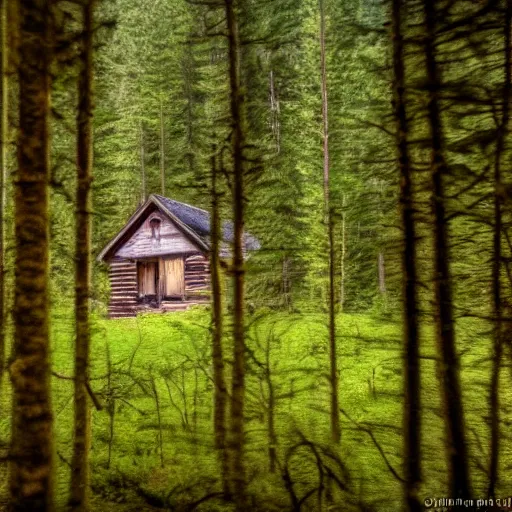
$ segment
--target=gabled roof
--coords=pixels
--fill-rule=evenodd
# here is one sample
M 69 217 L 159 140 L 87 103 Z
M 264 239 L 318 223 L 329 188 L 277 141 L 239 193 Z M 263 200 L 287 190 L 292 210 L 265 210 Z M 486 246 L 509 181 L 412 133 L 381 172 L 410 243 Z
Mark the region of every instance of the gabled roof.
M 121 231 L 108 243 L 98 255 L 97 260 L 102 261 L 128 239 L 131 229 L 144 218 L 144 214 L 153 204 L 166 215 L 194 242 L 204 251 L 210 251 L 210 214 L 205 210 L 158 195 L 152 193 L 145 203 L 138 208 L 136 212 L 132 215 Z M 225 221 L 222 226 L 222 241 L 230 245 L 234 239 L 234 230 L 232 221 Z M 260 249 L 259 240 L 246 232 L 244 238 L 245 252 Z

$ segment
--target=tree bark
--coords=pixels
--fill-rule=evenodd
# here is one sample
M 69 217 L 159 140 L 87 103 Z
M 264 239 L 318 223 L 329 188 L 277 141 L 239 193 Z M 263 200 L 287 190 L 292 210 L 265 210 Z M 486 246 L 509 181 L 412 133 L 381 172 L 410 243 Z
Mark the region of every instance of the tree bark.
M 0 0 L 0 38 L 1 43 L 0 94 L 1 107 L 0 118 L 0 397 L 5 367 L 5 339 L 7 314 L 6 316 L 5 295 L 6 291 L 5 282 L 6 273 L 5 264 L 5 230 L 4 232 L 6 203 L 7 169 L 8 127 L 8 78 L 7 71 L 8 63 L 7 16 L 7 0 Z
M 241 89 L 240 66 L 240 44 L 238 22 L 238 4 L 236 0 L 224 0 L 227 25 L 230 90 L 230 106 L 232 127 L 233 179 L 233 211 L 234 233 L 232 268 L 234 290 L 233 311 L 233 330 L 234 352 L 230 417 L 231 433 L 229 445 L 231 469 L 230 476 L 237 512 L 247 511 L 246 500 L 244 412 L 245 392 L 245 337 L 244 314 L 244 284 L 245 272 L 243 252 L 243 242 L 245 203 L 244 148 L 245 144 L 244 121 L 244 99 Z
M 385 263 L 384 256 L 383 252 L 379 252 L 378 257 L 378 276 L 379 288 L 379 292 L 382 297 L 385 297 L 386 293 L 386 284 Z
M 340 270 L 340 309 L 341 313 L 344 309 L 345 301 L 346 275 L 346 268 L 345 264 L 346 260 L 346 214 L 345 210 L 346 204 L 346 197 L 344 193 L 342 196 L 342 207 L 341 230 L 341 247 Z
M 91 439 L 90 424 L 90 407 L 87 390 L 90 370 L 90 304 L 91 282 L 91 194 L 93 149 L 92 144 L 93 89 L 93 26 L 94 0 L 87 0 L 82 7 L 82 35 L 80 55 L 80 72 L 78 82 L 77 143 L 76 232 L 75 265 L 75 337 L 74 420 L 74 436 L 69 503 L 71 510 L 78 512 L 87 512 L 89 508 L 89 494 L 90 480 L 89 457 Z
M 428 101 L 427 111 L 431 140 L 431 174 L 432 212 L 434 235 L 433 239 L 436 337 L 440 359 L 439 367 L 441 379 L 441 388 L 446 427 L 446 450 L 448 458 L 450 491 L 453 498 L 469 498 L 471 494 L 467 445 L 459 370 L 460 363 L 456 348 L 452 294 L 452 279 L 450 269 L 450 253 L 448 243 L 448 230 L 445 200 L 444 179 L 448 171 L 444 150 L 444 137 L 440 109 L 439 91 L 441 87 L 436 52 L 436 27 L 437 23 L 436 0 L 424 0 L 423 5 L 426 31 L 424 48 L 426 61 Z
M 15 511 L 47 512 L 53 509 L 53 421 L 51 401 L 48 281 L 49 273 L 49 234 L 48 187 L 50 174 L 49 157 L 49 121 L 51 80 L 50 67 L 53 51 L 51 0 L 24 0 L 18 2 L 19 30 L 19 59 L 18 68 L 19 90 L 19 131 L 17 145 L 18 171 L 15 186 L 15 232 L 16 236 L 13 358 L 9 368 L 13 394 L 12 435 L 10 454 L 10 510 Z
M 421 393 L 420 382 L 418 296 L 416 259 L 417 253 L 417 239 L 412 184 L 412 172 L 408 146 L 408 137 L 409 129 L 406 110 L 404 55 L 402 28 L 402 0 L 393 0 L 392 11 L 393 61 L 394 81 L 394 112 L 396 124 L 399 175 L 400 181 L 400 202 L 403 233 L 402 266 L 404 369 L 404 389 L 405 393 L 403 423 L 404 427 L 404 502 L 407 510 L 411 512 L 419 512 L 424 508 L 418 496 L 422 476 L 421 471 Z
M 143 124 L 141 120 L 140 125 L 140 150 L 141 172 L 141 192 L 142 204 L 145 203 L 147 194 L 146 193 L 146 183 L 145 162 L 145 158 L 144 137 Z
M 325 218 L 328 234 L 329 295 L 329 347 L 330 369 L 329 376 L 330 388 L 330 420 L 332 442 L 339 443 L 341 437 L 339 403 L 339 381 L 337 357 L 336 329 L 335 320 L 335 258 L 334 219 L 329 197 L 330 191 L 328 129 L 328 106 L 327 83 L 326 54 L 325 27 L 325 14 L 324 1 L 320 0 L 319 4 L 320 10 L 320 34 L 321 68 L 322 111 L 323 129 L 323 151 L 324 161 L 323 165 Z
M 161 192 L 162 196 L 165 196 L 165 158 L 164 137 L 164 132 L 163 109 L 163 102 L 160 98 L 160 168 L 161 188 Z
M 223 305 L 220 263 L 220 250 L 221 230 L 219 200 L 219 195 L 217 183 L 216 148 L 215 145 L 212 149 L 211 168 L 211 238 L 211 245 L 210 268 L 212 295 L 212 349 L 214 384 L 214 424 L 215 446 L 219 454 L 223 484 L 223 489 L 226 495 L 229 495 L 229 461 L 226 446 L 226 417 L 227 389 L 226 385 L 222 342 L 223 334 Z
M 506 0 L 504 35 L 504 76 L 502 117 L 498 132 L 496 147 L 494 171 L 494 221 L 492 271 L 492 308 L 494 321 L 493 332 L 493 359 L 489 402 L 490 410 L 491 431 L 490 454 L 489 481 L 488 496 L 494 497 L 498 476 L 500 441 L 500 430 L 499 426 L 500 414 L 499 380 L 503 350 L 503 313 L 501 283 L 502 244 L 501 239 L 502 235 L 503 219 L 502 190 L 503 186 L 501 170 L 505 151 L 505 144 L 509 129 L 509 114 L 511 94 L 511 50 L 512 0 Z

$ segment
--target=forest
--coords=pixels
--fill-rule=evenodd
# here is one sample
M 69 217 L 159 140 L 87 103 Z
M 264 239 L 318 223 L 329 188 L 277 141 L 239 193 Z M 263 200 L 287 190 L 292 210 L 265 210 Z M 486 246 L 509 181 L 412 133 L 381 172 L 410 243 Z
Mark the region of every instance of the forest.
M 0 510 L 8 512 L 280 512 L 418 512 L 422 510 L 512 510 L 512 137 L 510 124 L 512 92 L 512 0 L 0 0 Z

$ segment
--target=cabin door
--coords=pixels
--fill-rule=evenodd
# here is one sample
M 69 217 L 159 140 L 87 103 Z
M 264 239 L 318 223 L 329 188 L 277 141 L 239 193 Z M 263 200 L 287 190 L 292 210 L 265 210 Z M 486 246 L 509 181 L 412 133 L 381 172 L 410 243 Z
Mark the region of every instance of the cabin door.
M 157 267 L 156 262 L 139 262 L 138 267 L 138 286 L 139 296 L 142 297 L 149 295 L 156 295 Z
M 184 269 L 184 259 L 181 255 L 177 257 L 172 257 L 159 260 L 159 267 L 160 289 L 161 297 L 166 296 L 183 298 L 185 294 Z

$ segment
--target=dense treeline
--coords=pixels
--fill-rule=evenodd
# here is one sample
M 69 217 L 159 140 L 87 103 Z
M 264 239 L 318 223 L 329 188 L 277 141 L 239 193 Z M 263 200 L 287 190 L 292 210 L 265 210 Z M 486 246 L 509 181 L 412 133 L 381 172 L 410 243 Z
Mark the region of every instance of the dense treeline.
M 124 510 L 127 503 L 146 510 L 421 510 L 442 494 L 466 504 L 481 497 L 491 507 L 512 490 L 506 476 L 512 460 L 506 445 L 512 420 L 507 368 L 511 360 L 512 248 L 510 209 L 510 125 L 512 0 L 300 0 L 75 0 L 1 0 L 0 238 L 0 506 L 11 511 Z M 105 266 L 93 259 L 150 194 L 160 194 L 210 211 L 209 253 L 211 304 L 186 312 L 113 320 L 105 319 L 110 290 Z M 224 257 L 223 224 L 232 221 L 231 257 Z M 260 248 L 247 258 L 244 238 L 246 231 L 258 238 Z

